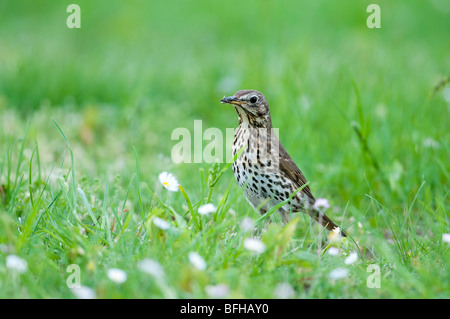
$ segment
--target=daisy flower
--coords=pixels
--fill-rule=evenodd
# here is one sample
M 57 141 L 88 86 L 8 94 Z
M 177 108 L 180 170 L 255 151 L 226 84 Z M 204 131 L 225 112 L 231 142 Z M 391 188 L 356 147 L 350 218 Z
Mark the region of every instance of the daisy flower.
M 205 288 L 205 290 L 209 297 L 214 298 L 225 298 L 229 293 L 229 289 L 228 285 L 224 284 L 219 284 L 217 285 L 207 285 Z
M 274 295 L 279 299 L 287 299 L 291 298 L 295 295 L 295 291 L 294 290 L 290 284 L 286 282 L 282 282 L 284 283 L 279 283 L 276 287 L 274 291 Z
M 352 264 L 357 261 L 358 257 L 358 254 L 356 252 L 352 252 L 345 260 L 344 263 L 348 265 L 351 264 Z
M 248 238 L 244 240 L 244 248 L 250 251 L 252 251 L 258 253 L 263 253 L 266 249 L 266 247 L 264 243 L 258 239 L 252 238 Z
M 334 256 L 338 255 L 339 253 L 339 249 L 335 247 L 334 248 L 333 246 L 328 249 L 328 254 Z
M 315 208 L 321 210 L 319 209 L 323 209 L 325 210 L 331 207 L 328 200 L 324 198 L 318 198 L 315 202 L 313 206 Z
M 96 294 L 94 290 L 90 288 L 85 286 L 82 286 L 78 288 L 71 288 L 72 293 L 79 299 L 94 299 L 96 298 Z
M 254 226 L 254 222 L 252 218 L 248 217 L 246 217 L 241 221 L 240 226 L 241 230 L 245 232 L 252 230 L 252 229 Z
M 198 213 L 202 215 L 206 215 L 210 213 L 216 212 L 217 211 L 217 207 L 213 204 L 212 203 L 208 203 L 208 204 L 203 205 L 198 208 Z
M 442 240 L 447 243 L 450 243 L 450 234 L 446 233 L 445 232 L 442 236 Z
M 107 275 L 109 279 L 116 283 L 120 284 L 126 281 L 127 280 L 127 276 L 126 272 L 120 269 L 116 268 L 110 268 L 112 269 L 108 269 Z
M 328 239 L 330 243 L 339 243 L 341 239 L 341 231 L 339 227 L 335 227 L 328 235 Z
M 160 278 L 165 276 L 164 270 L 160 263 L 154 260 L 149 258 L 145 258 L 137 263 L 138 268 L 142 271 L 151 275 L 157 278 Z
M 24 273 L 27 269 L 27 261 L 15 255 L 8 255 L 6 258 L 6 267 L 11 270 L 15 271 L 18 273 Z
M 163 172 L 159 174 L 158 178 L 160 182 L 166 189 L 170 191 L 175 192 L 179 190 L 179 184 L 177 180 L 173 174 L 167 172 Z
M 189 260 L 194 267 L 199 270 L 205 270 L 207 265 L 206 264 L 205 260 L 196 252 L 190 252 L 188 256 Z
M 329 274 L 329 278 L 333 280 L 337 280 L 342 279 L 347 277 L 349 272 L 348 269 L 344 268 L 339 268 L 332 270 Z
M 157 227 L 163 230 L 166 230 L 170 228 L 170 223 L 165 220 L 158 217 L 154 217 L 153 220 L 153 224 Z

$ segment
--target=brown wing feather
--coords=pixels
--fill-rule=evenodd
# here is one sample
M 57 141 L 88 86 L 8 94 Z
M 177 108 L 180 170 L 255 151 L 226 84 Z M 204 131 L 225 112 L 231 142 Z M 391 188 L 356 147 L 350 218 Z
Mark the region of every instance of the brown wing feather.
M 306 179 L 298 167 L 287 152 L 283 145 L 279 142 L 278 138 L 274 138 L 272 142 L 274 146 L 278 146 L 279 152 L 279 159 L 280 170 L 286 174 L 292 181 L 294 181 L 297 187 L 298 188 L 302 186 L 307 183 Z M 338 227 L 328 216 L 316 210 L 310 210 L 308 213 L 318 222 L 330 231 L 337 227 Z M 301 190 L 311 199 L 312 205 L 315 201 L 315 199 L 311 192 L 309 186 L 307 186 Z M 341 230 L 341 234 L 345 237 L 347 237 L 346 233 Z
M 276 144 L 278 144 L 279 154 L 279 160 L 280 170 L 285 173 L 290 180 L 294 181 L 298 189 L 302 186 L 307 183 L 306 179 L 298 167 L 292 159 L 282 144 L 281 144 L 276 137 Z M 312 201 L 314 204 L 315 199 L 308 185 L 300 191 L 307 195 Z

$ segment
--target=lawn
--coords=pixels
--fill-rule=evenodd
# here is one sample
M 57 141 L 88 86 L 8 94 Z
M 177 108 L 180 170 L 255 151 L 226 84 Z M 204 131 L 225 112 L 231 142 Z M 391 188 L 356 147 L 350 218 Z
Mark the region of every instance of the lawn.
M 82 28 L 67 28 L 68 2 L 5 0 L 0 3 L 0 298 L 450 298 L 449 212 L 450 208 L 450 5 L 445 0 L 409 1 L 377 1 L 381 11 L 381 28 L 368 28 L 366 7 L 373 1 L 215 1 L 197 0 L 153 2 L 138 1 L 78 2 Z M 265 220 L 248 204 L 225 159 L 233 138 L 225 133 L 238 125 L 236 112 L 219 101 L 241 89 L 255 89 L 264 93 L 271 107 L 273 126 L 279 129 L 279 138 L 305 175 L 316 198 L 326 198 L 331 207 L 325 212 L 351 235 L 342 241 L 319 227 L 304 214 L 293 215 L 286 226 L 276 213 Z M 178 142 L 172 133 L 179 128 L 190 132 L 191 160 L 176 164 L 171 153 Z M 202 133 L 211 128 L 223 133 L 223 154 L 214 161 L 206 161 L 203 155 L 211 141 Z M 163 171 L 174 175 L 181 187 L 175 191 L 166 190 L 159 177 Z M 214 204 L 210 213 L 202 214 L 207 203 Z M 201 123 L 200 135 L 195 134 L 195 123 Z

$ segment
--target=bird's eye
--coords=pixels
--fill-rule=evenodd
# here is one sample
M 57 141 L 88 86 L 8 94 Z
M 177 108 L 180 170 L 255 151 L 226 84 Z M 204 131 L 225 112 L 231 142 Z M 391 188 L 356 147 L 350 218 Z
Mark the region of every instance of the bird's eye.
M 258 99 L 257 96 L 252 96 L 249 101 L 252 103 L 256 103 Z

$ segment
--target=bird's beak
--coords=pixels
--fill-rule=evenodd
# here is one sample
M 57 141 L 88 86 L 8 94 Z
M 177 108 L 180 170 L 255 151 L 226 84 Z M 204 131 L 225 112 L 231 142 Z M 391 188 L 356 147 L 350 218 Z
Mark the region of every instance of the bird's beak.
M 233 96 L 229 96 L 231 97 L 224 97 L 221 101 L 221 103 L 225 103 L 237 105 L 241 105 L 241 102 L 235 97 Z

